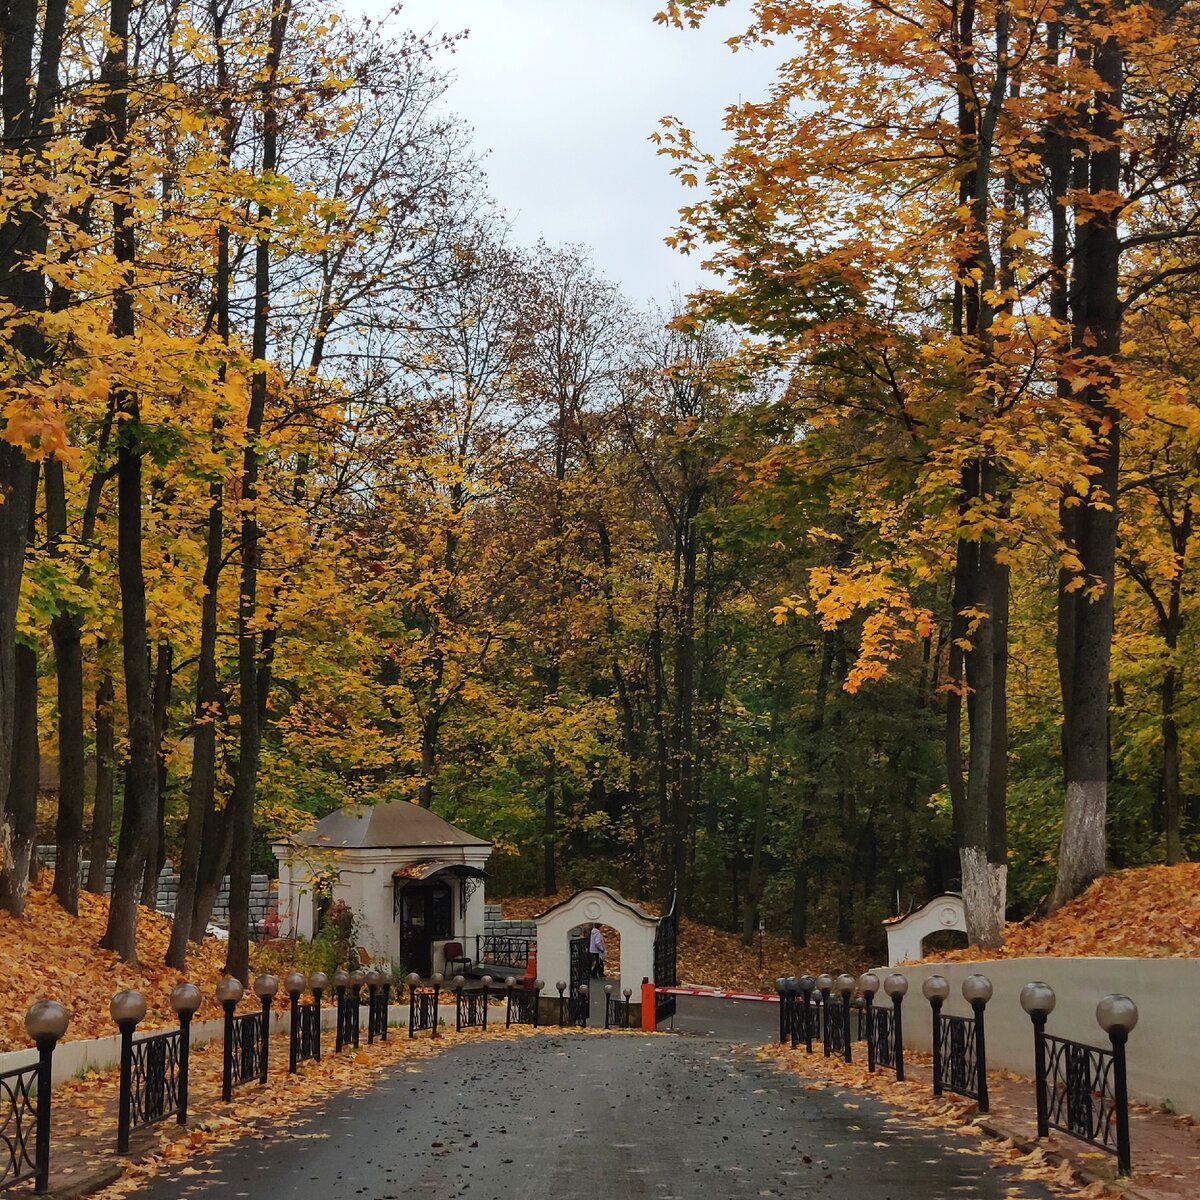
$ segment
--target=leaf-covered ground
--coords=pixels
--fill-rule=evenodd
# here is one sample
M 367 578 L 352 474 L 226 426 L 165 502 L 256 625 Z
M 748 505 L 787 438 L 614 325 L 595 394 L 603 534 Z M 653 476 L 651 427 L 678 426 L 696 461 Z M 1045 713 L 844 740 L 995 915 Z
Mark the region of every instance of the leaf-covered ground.
M 751 947 L 744 946 L 739 936 L 683 918 L 680 923 L 678 954 L 678 975 L 682 983 L 749 991 L 774 991 L 774 979 L 782 975 L 794 975 L 849 972 L 856 975 L 874 965 L 871 957 L 859 947 L 847 946 L 827 938 L 810 937 L 806 947 L 798 949 L 787 939 L 767 933 L 761 938 L 761 962 L 758 936 Z M 502 908 L 505 919 L 530 919 L 574 893 L 563 892 L 554 897 L 526 897 L 502 900 Z M 653 915 L 659 914 L 659 906 L 648 902 L 639 902 L 642 908 Z M 610 950 L 609 969 L 619 969 L 619 959 Z
M 1113 872 L 1095 881 L 1083 895 L 1044 919 L 1026 924 L 1009 923 L 1002 951 L 987 951 L 987 957 L 1072 956 L 1162 957 L 1200 956 L 1200 863 L 1187 863 L 1174 866 L 1150 866 Z M 976 947 L 930 955 L 930 961 L 977 960 L 982 954 Z
M 50 876 L 44 872 L 41 881 L 31 887 L 24 917 L 16 918 L 0 912 L 0 1052 L 27 1048 L 30 1043 L 22 1023 L 28 1006 L 43 997 L 59 1000 L 69 1009 L 71 1021 L 67 1035 L 70 1040 L 107 1036 L 117 1032 L 108 1011 L 112 995 L 123 988 L 135 988 L 145 995 L 149 1006 L 144 1028 L 176 1024 L 168 1002 L 171 989 L 185 978 L 200 986 L 204 999 L 196 1020 L 212 1019 L 222 1015 L 213 993 L 225 960 L 225 944 L 211 937 L 189 954 L 186 977 L 163 965 L 170 933 L 170 918 L 142 909 L 138 921 L 139 967 L 126 966 L 115 953 L 98 948 L 107 918 L 108 898 L 81 892 L 79 918 L 68 915 L 49 894 Z

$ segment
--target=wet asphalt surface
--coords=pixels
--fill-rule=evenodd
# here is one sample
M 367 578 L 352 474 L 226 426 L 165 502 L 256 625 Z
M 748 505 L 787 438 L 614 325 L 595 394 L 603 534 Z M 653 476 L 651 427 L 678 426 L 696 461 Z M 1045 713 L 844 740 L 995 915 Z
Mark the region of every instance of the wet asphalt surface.
M 242 1140 L 190 1165 L 189 1176 L 161 1175 L 136 1194 L 148 1200 L 253 1197 L 329 1200 L 330 1196 L 396 1200 L 409 1197 L 551 1200 L 603 1197 L 621 1200 L 787 1196 L 852 1197 L 856 1200 L 995 1200 L 1050 1196 L 1037 1184 L 1020 1184 L 1014 1171 L 996 1166 L 965 1138 L 914 1125 L 868 1097 L 831 1088 L 807 1091 L 804 1079 L 757 1061 L 750 1049 L 705 1036 L 551 1035 L 505 1042 L 464 1044 L 406 1069 L 403 1063 L 366 1092 L 335 1097 L 262 1140 Z

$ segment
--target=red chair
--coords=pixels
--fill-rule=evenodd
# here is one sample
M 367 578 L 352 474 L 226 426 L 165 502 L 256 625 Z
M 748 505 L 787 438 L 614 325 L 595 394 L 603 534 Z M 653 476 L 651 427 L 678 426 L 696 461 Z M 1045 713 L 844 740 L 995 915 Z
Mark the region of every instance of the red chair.
M 462 974 L 469 971 L 473 965 L 471 959 L 465 955 L 464 946 L 458 942 L 448 942 L 443 945 L 444 965 L 444 975 L 451 976 L 455 971 L 456 965 L 460 965 Z

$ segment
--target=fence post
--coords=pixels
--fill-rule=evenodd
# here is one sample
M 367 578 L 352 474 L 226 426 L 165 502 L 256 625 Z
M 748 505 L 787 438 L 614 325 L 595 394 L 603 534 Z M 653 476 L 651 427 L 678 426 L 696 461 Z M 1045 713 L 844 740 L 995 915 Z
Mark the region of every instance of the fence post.
M 234 1047 L 234 1015 L 236 1007 L 244 993 L 244 986 L 233 976 L 224 976 L 216 988 L 216 996 L 224 1011 L 222 1086 L 222 1100 L 228 1102 L 232 1094 L 232 1071 Z
M 1056 1005 L 1056 995 L 1053 988 L 1045 982 L 1033 981 L 1023 987 L 1020 994 L 1020 1002 L 1023 1010 L 1030 1016 L 1034 1029 L 1035 1097 L 1037 1117 L 1037 1132 L 1039 1138 L 1049 1136 L 1049 1110 L 1046 1083 L 1047 1068 L 1045 1046 L 1045 1030 L 1048 1017 Z
M 989 1099 L 986 1068 L 985 1015 L 986 1006 L 993 993 L 993 986 L 987 977 L 978 973 L 970 976 L 963 982 L 962 989 L 963 998 L 971 1005 L 975 1015 L 975 1056 L 977 1076 L 978 1107 L 979 1113 L 987 1113 L 989 1109 Z
M 943 1004 L 949 993 L 949 984 L 943 976 L 935 974 L 926 978 L 922 986 L 923 994 L 930 1004 L 932 1015 L 933 1094 L 938 1097 L 943 1094 L 942 1078 L 941 1039 L 941 1012 Z
M 24 1022 L 27 1033 L 34 1042 L 38 1051 L 35 1165 L 35 1193 L 45 1193 L 48 1189 L 49 1175 L 51 1120 L 52 1070 L 53 1055 L 56 1044 L 65 1034 L 69 1021 L 68 1013 L 63 1005 L 54 1000 L 43 1000 L 32 1005 L 27 1011 Z
M 1136 1005 L 1128 996 L 1113 994 L 1101 999 L 1096 1010 L 1097 1021 L 1109 1036 L 1113 1051 L 1115 1116 L 1116 1121 L 1118 1169 L 1120 1174 L 1127 1176 L 1131 1173 L 1131 1156 L 1128 1111 L 1128 1097 L 1125 1049 L 1129 1034 L 1137 1025 L 1138 1013 Z
M 368 990 L 368 1045 L 372 1045 L 375 1037 L 377 1019 L 377 989 L 381 977 L 377 971 L 373 969 L 367 973 L 365 982 Z
M 185 982 L 175 986 L 170 995 L 170 1003 L 179 1020 L 179 1042 L 177 1094 L 177 1125 L 187 1125 L 188 1114 L 190 1051 L 190 1023 L 201 1002 L 201 992 L 196 985 Z
M 511 975 L 505 978 L 506 1000 L 506 1021 L 505 1025 L 506 1029 L 511 1028 L 512 1005 L 513 991 L 516 985 L 516 979 Z
M 854 978 L 847 973 L 843 973 L 836 979 L 836 987 L 841 997 L 841 1014 L 843 1038 L 843 1058 L 846 1063 L 852 1063 L 851 1022 L 851 999 L 855 984 Z
M 624 1003 L 623 1026 L 626 1030 L 629 1028 L 630 1002 L 632 991 L 630 987 L 626 986 L 623 990 Z
M 904 1060 L 902 1014 L 902 1004 L 910 983 L 902 973 L 892 972 L 884 979 L 884 990 L 892 1000 L 893 1008 L 893 1053 L 896 1081 L 904 1081 Z
M 606 1030 L 610 1028 L 610 1010 L 613 987 L 611 983 L 604 984 L 605 1000 L 605 1022 L 604 1027 Z
M 351 1040 L 353 1047 L 358 1050 L 360 1043 L 361 998 L 360 991 L 367 975 L 361 968 L 357 968 L 349 975 L 347 1014 Z
M 415 1037 L 417 989 L 420 983 L 420 975 L 415 972 L 410 972 L 406 977 L 405 981 L 409 987 L 409 1036 L 410 1040 Z
M 125 989 L 115 994 L 110 1002 L 110 1014 L 120 1031 L 119 1097 L 117 1151 L 121 1154 L 128 1153 L 131 1127 L 133 1036 L 137 1026 L 146 1015 L 146 1001 L 141 993 L 132 989 Z
M 484 975 L 481 980 L 483 995 L 483 1013 L 482 1028 L 486 1031 L 487 1026 L 489 1003 L 489 990 L 492 986 L 494 981 L 490 975 Z
M 462 1015 L 461 1011 L 462 999 L 462 990 L 465 983 L 465 977 L 461 974 L 457 974 L 453 979 L 451 985 L 455 995 L 455 1009 L 456 1033 L 461 1032 L 462 1024 Z
M 821 996 L 821 1016 L 824 1047 L 824 1057 L 830 1057 L 832 1053 L 832 1042 L 830 1033 L 829 1014 L 829 1007 L 830 997 L 834 981 L 832 976 L 826 972 L 817 977 L 816 984 Z
M 346 1010 L 346 989 L 349 983 L 350 977 L 346 971 L 339 969 L 335 974 L 332 981 L 335 989 L 337 1019 L 335 1035 L 335 1051 L 341 1053 L 345 1042 Z
M 387 1042 L 388 1037 L 391 979 L 385 975 L 381 975 L 380 1010 L 380 1039 Z
M 775 986 L 779 1001 L 779 1044 L 785 1043 L 787 1039 L 787 1025 L 785 1001 L 787 982 L 786 977 L 776 977 Z
M 438 972 L 434 972 L 430 980 L 433 990 L 431 1022 L 432 1026 L 432 1037 L 437 1038 L 439 1034 L 440 991 L 444 982 L 444 976 Z
M 876 1069 L 876 1054 L 874 1020 L 874 996 L 878 992 L 880 984 L 878 976 L 872 972 L 866 972 L 859 976 L 858 987 L 864 1002 L 866 1017 L 866 1031 L 868 1070 L 873 1073 Z
M 279 982 L 276 977 L 269 974 L 261 974 L 255 978 L 253 988 L 261 1003 L 261 1044 L 259 1068 L 259 1083 L 265 1085 L 268 1075 L 268 1054 L 270 1031 L 270 1016 L 272 1001 L 278 990 Z
M 534 980 L 533 987 L 534 991 L 533 1000 L 533 1024 L 535 1028 L 540 1027 L 540 997 L 545 985 L 544 981 L 539 978 Z M 628 997 L 628 990 L 626 993 Z
M 299 999 L 306 982 L 303 974 L 293 971 L 284 978 L 284 986 L 289 998 L 289 1051 L 288 1072 L 293 1075 L 298 1067 L 300 1012 Z
M 804 975 L 798 981 L 798 987 L 802 997 L 804 1018 L 804 1029 L 806 1053 L 812 1054 L 812 1015 L 811 1004 L 812 994 L 816 984 L 812 976 Z
M 328 977 L 323 973 L 318 971 L 311 974 L 308 983 L 313 997 L 314 1015 L 314 1058 L 316 1062 L 321 1062 L 321 1008 L 323 992 L 328 986 Z

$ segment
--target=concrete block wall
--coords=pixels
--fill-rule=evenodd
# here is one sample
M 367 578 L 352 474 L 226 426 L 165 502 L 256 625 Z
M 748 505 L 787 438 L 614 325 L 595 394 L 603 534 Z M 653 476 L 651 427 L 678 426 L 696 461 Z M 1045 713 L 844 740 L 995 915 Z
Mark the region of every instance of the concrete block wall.
M 262 921 L 270 911 L 275 901 L 277 885 L 265 874 L 254 874 L 251 878 L 250 909 L 251 919 L 256 924 Z M 170 914 L 174 913 L 180 878 L 168 859 L 159 877 L 156 908 L 159 912 Z M 223 879 L 213 910 L 213 922 L 227 927 L 229 915 L 229 877 Z M 38 848 L 39 859 L 46 867 L 53 868 L 56 860 L 56 847 L 42 846 Z M 106 863 L 105 893 L 111 893 L 115 862 L 111 860 Z M 82 860 L 81 875 L 86 876 L 90 865 L 88 860 Z

